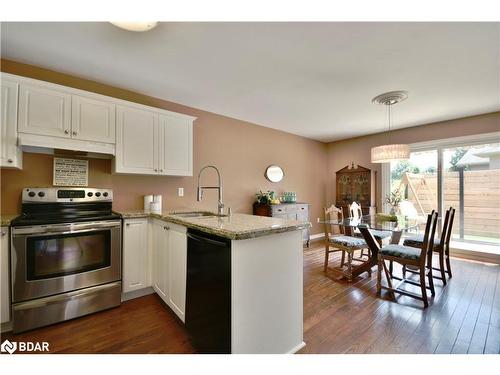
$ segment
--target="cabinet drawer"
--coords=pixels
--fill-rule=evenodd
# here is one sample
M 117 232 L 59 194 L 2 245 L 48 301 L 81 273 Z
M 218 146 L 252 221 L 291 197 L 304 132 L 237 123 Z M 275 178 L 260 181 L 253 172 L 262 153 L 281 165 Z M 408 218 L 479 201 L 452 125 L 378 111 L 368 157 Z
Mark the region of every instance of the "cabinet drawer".
M 310 205 L 306 204 L 297 204 L 296 207 L 297 211 L 300 212 L 307 212 L 308 210 L 308 206 Z
M 285 209 L 287 213 L 295 213 L 297 210 L 297 205 L 295 204 L 287 204 L 286 206 L 285 204 Z
M 272 216 L 274 217 L 279 214 L 283 214 L 287 211 L 286 210 L 284 205 L 273 205 L 272 208 Z

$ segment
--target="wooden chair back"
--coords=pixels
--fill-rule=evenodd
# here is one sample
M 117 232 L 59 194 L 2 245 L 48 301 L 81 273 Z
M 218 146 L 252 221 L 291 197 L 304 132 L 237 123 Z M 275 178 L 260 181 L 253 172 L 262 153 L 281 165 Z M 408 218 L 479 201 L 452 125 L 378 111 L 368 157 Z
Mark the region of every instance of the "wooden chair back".
M 331 207 L 324 208 L 324 217 L 325 225 L 324 223 L 325 240 L 329 240 L 330 236 L 334 234 L 333 228 L 337 226 L 340 234 L 345 234 L 344 226 L 327 223 L 328 221 L 339 220 L 343 220 L 344 218 L 343 211 L 334 205 L 329 206 Z
M 359 219 L 363 216 L 361 206 L 356 202 L 352 202 L 352 203 L 348 205 L 349 216 L 350 218 Z
M 448 220 L 446 227 L 446 229 L 443 229 L 443 232 L 447 232 L 445 234 L 444 243 L 442 239 L 442 241 L 441 245 L 449 247 L 452 231 L 455 213 L 455 209 L 451 206 L 447 212 Z
M 424 237 L 419 258 L 421 263 L 425 264 L 427 258 L 430 262 L 432 258 L 432 254 L 434 246 L 434 240 L 436 231 L 438 214 L 434 209 L 428 216 L 426 224 Z

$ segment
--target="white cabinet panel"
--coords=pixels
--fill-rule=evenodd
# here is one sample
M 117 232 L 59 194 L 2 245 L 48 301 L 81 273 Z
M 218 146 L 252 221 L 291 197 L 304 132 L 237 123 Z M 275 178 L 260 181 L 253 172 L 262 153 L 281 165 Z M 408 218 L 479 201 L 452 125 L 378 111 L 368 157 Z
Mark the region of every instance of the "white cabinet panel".
M 170 226 L 168 242 L 169 268 L 169 291 L 168 295 L 169 301 L 169 305 L 182 321 L 184 321 L 185 313 L 186 287 L 187 255 L 187 237 L 185 231 L 176 229 Z
M 180 118 L 172 116 L 160 116 L 160 153 L 159 157 L 160 163 L 160 174 L 169 175 L 192 176 L 192 121 L 188 119 Z
M 154 220 L 152 225 L 153 247 L 152 245 L 153 252 L 152 256 L 153 270 L 153 287 L 159 296 L 167 303 L 168 301 L 168 257 L 168 233 L 166 223 Z
M 9 275 L 9 227 L 1 227 L 0 250 L 1 251 L 0 258 L 0 288 L 1 286 L 0 295 L 0 317 L 1 323 L 4 323 L 10 321 L 10 314 Z
M 71 95 L 55 90 L 33 85 L 21 84 L 19 95 L 19 116 L 18 131 L 25 133 L 70 138 L 71 122 Z
M 123 272 L 122 276 L 123 282 L 123 291 L 124 293 L 144 288 L 150 286 L 149 277 L 149 257 L 150 257 L 148 245 L 148 219 L 131 219 L 124 222 L 123 235 Z
M 106 143 L 115 143 L 115 104 L 82 96 L 73 95 L 72 98 L 72 138 L 76 139 L 101 142 Z
M 158 174 L 158 145 L 159 141 L 158 132 L 158 114 L 153 112 L 128 107 L 118 106 L 116 110 L 117 117 L 116 138 L 116 156 L 114 160 L 114 171 L 118 173 L 147 174 Z
M 7 167 L 22 168 L 22 153 L 17 144 L 17 124 L 18 102 L 18 84 L 19 83 L 2 78 L 1 83 L 0 123 L 1 134 L 0 135 L 0 152 L 1 154 L 0 167 Z

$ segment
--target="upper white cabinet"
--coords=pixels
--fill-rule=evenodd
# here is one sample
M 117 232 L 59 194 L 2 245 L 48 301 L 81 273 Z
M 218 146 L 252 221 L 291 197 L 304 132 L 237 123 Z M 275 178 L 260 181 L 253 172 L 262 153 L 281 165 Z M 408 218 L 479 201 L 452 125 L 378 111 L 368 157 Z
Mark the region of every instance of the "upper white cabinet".
M 153 112 L 134 108 L 118 106 L 117 111 L 116 153 L 114 163 L 114 172 L 119 173 L 150 174 L 159 174 L 158 151 L 159 142 L 158 131 L 158 114 Z
M 115 143 L 115 104 L 83 96 L 74 95 L 72 98 L 72 138 L 81 140 L 111 143 Z
M 151 285 L 150 282 L 149 262 L 150 256 L 149 250 L 148 219 L 130 219 L 124 221 L 123 234 L 123 271 L 122 278 L 123 292 L 125 293 L 145 288 Z
M 192 133 L 192 120 L 184 118 L 180 118 L 172 116 L 160 116 L 159 128 L 160 136 L 160 153 L 159 157 L 160 165 L 160 174 L 167 175 L 188 176 L 192 176 L 192 144 L 193 140 Z
M 18 88 L 19 86 L 17 82 L 2 78 L 1 83 L 0 126 L 1 136 L 0 152 L 1 154 L 0 166 L 5 167 L 22 168 L 22 152 L 18 144 L 17 124 L 18 102 Z
M 25 133 L 68 138 L 71 138 L 71 95 L 57 90 L 45 88 L 37 85 L 21 84 L 19 96 L 19 114 L 18 131 Z
M 9 227 L 1 227 L 0 250 L 0 292 L 0 319 L 1 323 L 4 323 L 10 321 L 10 306 L 9 283 Z
M 192 126 L 193 118 L 186 116 L 160 115 L 156 112 L 127 107 L 117 106 L 117 123 L 116 154 L 114 164 L 114 172 L 119 173 L 151 174 L 162 175 L 192 176 Z
M 16 154 L 22 147 L 29 146 L 52 149 L 62 149 L 114 155 L 113 168 L 114 173 L 154 175 L 192 176 L 193 152 L 193 125 L 194 117 L 55 84 L 4 73 L 2 79 L 2 166 L 20 167 L 22 158 Z

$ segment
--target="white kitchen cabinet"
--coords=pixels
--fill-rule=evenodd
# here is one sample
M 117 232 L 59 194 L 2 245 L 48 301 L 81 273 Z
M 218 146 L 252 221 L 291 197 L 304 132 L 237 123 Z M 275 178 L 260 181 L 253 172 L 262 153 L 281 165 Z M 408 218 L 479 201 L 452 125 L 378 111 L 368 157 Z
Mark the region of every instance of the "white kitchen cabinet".
M 169 282 L 168 273 L 168 238 L 167 223 L 157 220 L 153 220 L 152 225 L 152 256 L 153 270 L 152 281 L 153 287 L 159 296 L 167 303 L 168 301 Z
M 1 286 L 0 295 L 0 319 L 1 323 L 4 323 L 10 321 L 10 305 L 9 284 L 10 286 L 9 277 L 9 227 L 1 227 L 0 250 L 0 288 Z
M 148 174 L 159 174 L 158 148 L 159 144 L 158 129 L 158 114 L 150 111 L 129 107 L 117 106 L 116 112 L 117 116 L 116 131 L 116 154 L 113 165 L 115 173 Z
M 168 292 L 169 305 L 184 323 L 185 317 L 186 283 L 187 261 L 187 240 L 186 229 L 187 228 L 170 223 L 168 233 L 168 252 L 169 294 Z
M 185 315 L 186 282 L 187 260 L 187 239 L 185 227 L 159 220 L 152 220 L 152 253 L 153 273 L 152 282 L 154 290 L 184 323 Z
M 0 137 L 0 149 L 1 155 L 0 166 L 3 167 L 22 168 L 22 152 L 18 144 L 17 124 L 18 104 L 18 90 L 19 86 L 17 82 L 2 78 L 1 83 L 0 125 L 1 134 Z
M 67 138 L 71 138 L 71 94 L 41 86 L 21 83 L 19 94 L 19 114 L 18 131 L 21 133 L 26 133 Z
M 115 119 L 115 104 L 101 100 L 94 99 L 89 97 L 74 95 L 72 97 L 72 121 L 71 125 L 72 131 L 71 135 L 73 139 L 102 142 L 107 143 L 115 143 L 115 130 L 116 126 Z
M 159 121 L 160 142 L 159 147 L 160 174 L 165 175 L 192 176 L 192 154 L 192 144 L 193 140 L 192 135 L 192 120 L 173 116 L 161 115 Z
M 125 293 L 141 289 L 151 286 L 150 281 L 150 274 L 149 270 L 150 260 L 150 256 L 148 238 L 149 238 L 148 229 L 148 219 L 128 219 L 124 221 L 123 234 L 123 271 L 122 275 L 123 293 Z

